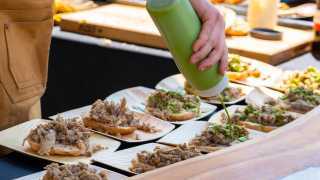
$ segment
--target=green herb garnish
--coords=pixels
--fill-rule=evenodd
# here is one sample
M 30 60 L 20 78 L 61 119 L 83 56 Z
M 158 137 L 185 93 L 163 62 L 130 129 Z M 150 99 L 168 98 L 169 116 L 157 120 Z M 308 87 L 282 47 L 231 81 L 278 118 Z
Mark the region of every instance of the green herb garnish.
M 224 100 L 222 95 L 219 95 L 219 98 L 225 112 L 227 116 L 227 123 L 231 123 L 232 122 L 231 119 L 230 115 L 225 105 Z

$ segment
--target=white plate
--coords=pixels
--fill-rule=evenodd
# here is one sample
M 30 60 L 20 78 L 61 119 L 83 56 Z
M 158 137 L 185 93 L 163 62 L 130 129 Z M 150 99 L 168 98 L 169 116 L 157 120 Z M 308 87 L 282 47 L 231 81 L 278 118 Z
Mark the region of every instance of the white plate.
M 92 130 L 93 132 L 106 136 L 122 141 L 130 143 L 138 143 L 150 141 L 160 138 L 172 131 L 175 127 L 175 126 L 170 123 L 166 121 L 161 120 L 155 117 L 148 114 L 143 113 L 139 113 L 137 112 L 136 116 L 140 116 L 141 121 L 142 121 L 155 127 L 161 131 L 154 133 L 147 133 L 143 131 L 137 129 L 134 133 L 120 137 Z M 64 118 L 83 117 L 90 111 L 91 105 L 90 106 L 86 106 L 81 108 L 61 113 L 58 115 Z M 119 102 L 120 100 L 116 99 L 118 100 L 114 100 L 115 102 Z M 53 117 L 51 118 L 57 118 L 55 117 L 57 116 Z
M 81 117 L 88 113 L 90 111 L 91 107 L 91 105 L 87 105 L 89 106 L 86 106 L 79 108 L 71 110 L 61 113 L 59 113 L 53 116 L 48 117 L 53 120 L 55 119 L 59 116 L 63 117 L 64 118 L 68 119 L 76 117 Z
M 218 112 L 211 116 L 208 122 L 217 123 L 217 124 L 221 124 L 224 123 L 220 120 L 222 120 L 221 116 L 223 115 L 221 114 L 225 114 L 225 110 L 223 109 L 219 111 Z M 230 117 L 232 117 L 236 110 L 239 109 L 243 109 L 247 106 L 245 105 L 233 105 L 228 107 L 227 108 L 227 109 L 229 113 Z
M 296 73 L 301 73 L 301 74 L 305 72 L 308 69 L 306 69 L 302 71 L 294 70 L 296 71 L 291 70 L 285 71 L 281 74 L 283 75 L 279 77 L 272 86 L 269 87 L 272 88 L 278 91 L 284 92 L 285 91 L 289 89 L 288 85 L 285 85 L 284 82 L 285 81 L 292 78 Z M 319 88 L 318 91 L 319 92 L 320 92 Z
M 208 122 L 216 123 L 220 124 L 225 122 L 220 121 L 222 120 L 221 116 L 223 115 L 221 114 L 225 114 L 225 110 L 223 109 L 221 110 L 213 115 L 214 116 L 211 116 Z M 233 115 L 236 111 L 238 109 L 242 110 L 246 108 L 246 106 L 244 105 L 233 105 L 228 107 L 227 108 L 227 109 L 231 118 Z M 286 111 L 290 114 L 296 119 L 300 117 L 301 115 L 302 114 Z M 282 127 L 277 127 L 280 128 Z
M 139 143 L 151 141 L 160 138 L 164 136 L 173 130 L 175 127 L 174 125 L 166 121 L 164 121 L 148 114 L 140 114 L 141 116 L 140 120 L 155 127 L 159 130 L 161 131 L 153 133 L 149 133 L 139 130 L 135 130 L 132 134 L 126 135 L 119 137 L 108 134 L 93 130 L 92 131 L 105 136 L 111 137 L 118 140 L 125 142 L 132 143 Z
M 202 132 L 206 130 L 209 124 L 209 122 L 200 121 L 196 121 L 196 122 L 189 123 L 181 126 L 164 137 L 157 141 L 157 143 L 161 143 L 169 145 L 177 145 L 192 142 L 190 141 L 196 137 L 196 136 L 201 134 Z M 266 134 L 258 131 L 248 129 L 249 133 L 249 139 L 253 139 L 264 135 Z
M 257 87 L 245 98 L 246 103 L 254 106 L 261 107 L 267 103 L 271 101 L 275 101 L 277 100 L 284 95 L 283 93 L 276 91 L 263 87 Z
M 242 57 L 241 55 L 241 61 L 250 63 L 252 67 L 253 67 L 257 69 L 261 72 L 261 77 L 257 78 L 252 77 L 248 77 L 246 80 L 242 81 L 234 80 L 230 80 L 230 81 L 256 87 L 258 86 L 273 87 L 276 83 L 278 79 L 282 76 L 283 71 L 280 69 L 276 67 L 266 63 L 256 60 L 250 58 Z
M 91 157 L 81 156 L 76 157 L 70 156 L 42 156 L 37 154 L 29 149 L 28 143 L 26 143 L 24 147 L 22 144 L 24 139 L 28 135 L 31 130 L 35 128 L 39 125 L 49 122 L 48 120 L 38 119 L 34 119 L 10 128 L 0 132 L 0 145 L 6 147 L 24 154 L 51 161 L 66 164 L 74 164 L 80 162 L 87 163 L 87 164 L 91 163 L 91 159 L 95 156 L 101 153 L 106 154 L 113 152 L 119 148 L 121 142 L 93 133 L 90 138 L 90 145 L 96 145 L 100 144 L 103 146 L 108 148 L 94 153 Z
M 153 152 L 153 149 L 158 146 L 163 147 L 167 147 L 169 146 L 153 143 L 148 143 L 150 144 L 146 144 L 127 149 L 115 152 L 111 154 L 99 154 L 99 156 L 94 156 L 96 157 L 92 160 L 121 170 L 135 174 L 137 174 L 131 171 L 130 172 L 131 162 L 132 160 L 136 158 L 137 153 L 141 152 L 142 151 L 148 151 Z
M 156 89 L 161 89 L 169 91 L 176 91 L 181 93 L 184 94 L 186 93 L 184 89 L 184 85 L 186 80 L 182 74 L 177 74 L 168 77 L 159 82 L 156 86 Z M 237 99 L 229 102 L 225 102 L 225 104 L 229 105 L 239 103 L 237 102 L 243 101 L 246 97 L 253 89 L 254 88 L 244 85 L 232 83 L 229 83 L 229 86 L 235 88 L 241 88 L 244 94 L 244 95 Z M 221 102 L 216 100 L 210 100 L 202 99 L 203 102 L 214 104 L 221 104 Z
M 22 177 L 15 179 L 16 180 L 38 180 L 42 179 L 42 178 L 44 175 L 46 171 L 42 171 L 37 173 L 32 174 Z M 121 174 L 108 170 L 107 169 L 108 175 L 108 180 L 123 180 L 127 179 L 127 176 L 125 176 Z M 103 170 L 107 170 L 103 168 L 91 165 L 89 166 L 99 171 Z
M 155 91 L 155 90 L 144 87 L 135 87 L 127 89 L 115 93 L 106 98 L 106 100 L 111 101 L 109 100 L 117 102 L 121 100 L 122 98 L 126 98 L 127 102 L 129 108 L 134 111 L 143 112 L 145 108 L 145 104 L 147 99 L 149 95 Z M 217 107 L 213 105 L 206 103 L 201 102 L 201 104 L 200 108 L 201 112 L 200 116 L 189 120 L 183 121 L 170 121 L 170 123 L 177 124 L 184 124 L 189 122 L 198 120 L 206 117 L 211 114 L 215 111 Z

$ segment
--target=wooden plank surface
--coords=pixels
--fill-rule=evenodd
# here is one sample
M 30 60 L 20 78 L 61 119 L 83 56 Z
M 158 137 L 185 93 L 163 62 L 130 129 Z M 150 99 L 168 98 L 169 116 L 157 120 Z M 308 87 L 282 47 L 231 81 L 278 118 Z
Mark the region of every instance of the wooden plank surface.
M 320 166 L 320 145 L 319 136 L 320 128 L 319 124 L 320 106 L 299 119 L 286 126 L 267 134 L 267 135 L 225 150 L 218 151 L 204 156 L 199 157 L 175 164 L 163 168 L 130 178 L 135 180 L 150 179 L 156 180 L 165 179 L 209 179 L 257 179 L 278 179 L 298 171 L 314 166 Z
M 67 14 L 62 16 L 62 21 L 60 25 L 63 30 L 69 31 L 117 40 L 132 43 L 161 48 L 167 48 L 152 20 L 144 7 L 124 5 L 122 4 L 109 4 L 95 9 L 79 12 Z M 305 31 L 281 27 L 277 27 L 284 35 L 282 41 L 269 41 L 252 38 L 248 36 L 240 37 L 228 37 L 227 42 L 230 52 L 236 53 L 245 56 L 258 59 L 271 64 L 277 64 L 310 50 L 310 46 L 309 45 L 313 38 L 313 33 L 310 31 Z
M 63 31 L 64 30 L 76 32 L 100 37 L 104 37 L 116 40 L 145 45 L 154 47 L 163 48 L 167 48 L 151 18 L 143 7 L 133 6 L 118 4 L 111 4 L 94 9 L 80 12 L 63 15 L 63 19 L 60 25 Z

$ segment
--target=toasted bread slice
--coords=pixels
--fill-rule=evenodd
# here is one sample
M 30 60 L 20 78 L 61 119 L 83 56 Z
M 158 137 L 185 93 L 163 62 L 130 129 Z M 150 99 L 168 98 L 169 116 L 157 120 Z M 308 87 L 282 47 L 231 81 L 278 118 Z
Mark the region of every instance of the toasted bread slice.
M 274 130 L 278 128 L 274 126 L 267 126 L 255 123 L 244 121 L 239 121 L 238 124 L 245 127 L 249 129 L 251 129 L 264 132 L 269 132 Z
M 106 124 L 96 120 L 89 117 L 84 117 L 83 119 L 84 125 L 88 128 L 104 133 L 107 133 L 113 135 L 118 135 L 116 134 L 125 135 L 131 134 L 137 129 L 134 127 L 113 127 L 106 125 Z
M 56 145 L 50 150 L 49 155 L 53 155 L 70 156 L 78 156 L 85 155 L 86 151 L 86 147 L 84 143 L 80 143 L 78 146 L 64 145 Z M 29 138 L 28 137 L 27 141 L 30 146 L 31 150 L 35 152 L 38 152 L 40 149 L 40 144 L 36 142 Z
M 180 113 L 165 114 L 160 112 L 160 111 L 154 108 L 146 107 L 147 111 L 152 114 L 152 115 L 161 119 L 167 120 L 170 121 L 184 121 L 189 120 L 196 117 L 197 115 L 196 113 L 192 112 L 185 111 Z

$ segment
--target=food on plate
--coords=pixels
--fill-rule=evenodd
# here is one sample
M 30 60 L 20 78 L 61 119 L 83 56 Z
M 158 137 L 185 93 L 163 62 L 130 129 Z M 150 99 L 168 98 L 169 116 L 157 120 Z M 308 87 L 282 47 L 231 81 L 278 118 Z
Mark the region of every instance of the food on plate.
M 89 165 L 83 163 L 66 165 L 60 165 L 56 163 L 53 163 L 45 167 L 46 171 L 42 179 L 43 180 L 94 180 L 108 180 L 108 171 L 104 170 L 99 171 L 93 168 L 90 168 Z
M 220 5 L 216 5 L 215 7 L 220 13 L 224 19 L 225 23 L 225 34 L 229 36 L 247 36 L 250 30 L 249 24 L 241 17 L 237 16 L 237 13 L 233 10 L 224 6 Z M 224 2 L 228 3 L 232 3 L 233 2 L 228 2 L 224 0 L 218 0 L 222 3 Z
M 67 13 L 79 11 L 94 8 L 98 6 L 94 1 L 88 0 L 54 0 L 54 19 L 56 23 L 60 23 L 61 21 L 61 13 Z
M 303 87 L 307 89 L 311 90 L 317 93 L 320 93 L 320 71 L 318 70 L 314 67 L 309 67 L 303 72 L 293 72 L 293 73 L 288 75 L 288 76 L 284 81 L 283 79 L 283 84 L 281 88 L 282 89 L 284 90 L 297 87 Z
M 248 35 L 248 34 L 250 30 L 249 24 L 243 19 L 238 17 L 237 17 L 234 22 L 230 26 L 226 28 L 226 35 L 231 36 L 244 36 Z
M 179 93 L 171 91 L 157 90 L 157 91 L 153 93 L 148 97 L 147 101 L 146 110 L 153 115 L 161 119 L 171 121 L 182 121 L 191 119 L 196 117 L 199 116 L 200 112 L 200 99 L 198 96 L 192 95 L 183 95 Z
M 97 4 L 93 2 L 95 1 L 89 0 L 54 0 L 54 12 L 57 13 L 64 13 L 73 12 L 77 11 L 84 10 L 97 7 Z
M 280 10 L 286 10 L 290 9 L 290 6 L 286 3 L 282 3 L 282 2 L 278 5 Z
M 232 142 L 239 141 L 243 141 L 247 139 L 248 139 L 248 135 L 249 133 L 244 127 L 229 123 L 221 124 L 217 124 L 213 123 L 208 126 L 208 128 L 199 135 L 194 138 L 190 143 L 190 144 L 195 146 L 198 147 L 209 147 L 226 146 L 230 146 Z
M 222 98 L 224 102 L 231 102 L 236 100 L 244 96 L 245 95 L 242 89 L 240 88 L 231 87 L 227 87 L 221 94 Z M 213 97 L 213 99 L 218 101 L 220 99 L 217 97 Z
M 200 151 L 195 147 L 184 144 L 176 147 L 167 147 L 163 148 L 157 147 L 152 151 L 154 152 L 143 151 L 137 154 L 137 156 L 131 163 L 130 171 L 134 172 L 138 174 L 153 170 L 157 168 L 159 168 L 172 164 L 185 160 L 201 155 Z
M 229 61 L 227 73 L 229 79 L 237 81 L 243 81 L 247 79 L 249 77 L 257 78 L 261 77 L 261 72 L 256 68 L 252 67 L 250 63 L 248 62 L 244 62 L 239 55 L 231 54 L 229 56 Z
M 59 116 L 56 120 L 43 124 L 38 125 L 35 129 L 33 129 L 25 139 L 23 145 L 27 142 L 32 150 L 40 155 L 56 155 L 75 156 L 79 156 L 84 155 L 89 156 L 96 151 L 100 150 L 104 148 L 100 145 L 95 145 L 94 147 L 90 147 L 89 139 L 91 135 L 90 129 L 85 128 L 82 122 L 75 118 L 73 119 L 64 119 Z
M 265 105 L 261 107 L 256 107 L 251 105 L 247 105 L 244 109 L 240 108 L 238 108 L 232 116 L 231 119 L 231 123 L 233 123 L 241 125 L 250 129 L 253 129 L 265 132 L 269 132 L 277 128 L 287 124 L 293 121 L 296 117 L 291 113 L 278 106 L 266 105 Z M 226 121 L 226 116 L 223 112 L 222 118 Z
M 146 123 L 141 121 L 135 116 L 135 112 L 128 110 L 126 99 L 121 99 L 120 103 L 116 103 L 112 101 L 107 101 L 97 100 L 92 106 L 90 111 L 88 115 L 83 118 L 84 125 L 89 128 L 100 132 L 118 136 L 132 134 L 136 129 L 141 130 L 150 133 L 154 133 L 159 131 L 154 127 Z
M 231 102 L 239 99 L 244 96 L 245 96 L 245 94 L 241 88 L 237 87 L 232 87 L 228 86 L 230 87 L 225 88 L 221 94 L 219 95 L 221 95 L 224 102 Z M 196 93 L 193 87 L 186 81 L 185 84 L 184 88 L 187 93 L 190 94 L 196 95 Z M 202 97 L 200 98 L 209 101 L 220 101 L 220 97 L 218 96 L 215 96 L 211 97 Z
M 303 87 L 296 87 L 298 88 L 293 88 L 286 92 L 284 96 L 280 98 L 280 102 L 281 106 L 290 111 L 301 113 L 305 113 L 311 110 L 317 106 L 320 105 L 320 94 L 317 93 L 311 90 L 309 90 Z

